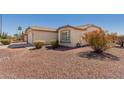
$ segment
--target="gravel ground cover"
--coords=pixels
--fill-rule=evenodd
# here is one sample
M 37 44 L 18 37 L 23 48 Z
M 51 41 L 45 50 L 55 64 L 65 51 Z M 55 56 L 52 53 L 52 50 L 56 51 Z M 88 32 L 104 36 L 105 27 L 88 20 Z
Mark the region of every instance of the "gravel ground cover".
M 84 47 L 84 48 L 71 49 L 63 51 L 62 52 L 63 49 L 62 48 L 54 50 L 45 48 L 36 50 L 29 50 L 25 48 L 9 49 L 10 48 L 4 49 L 0 49 L 0 78 L 14 79 L 101 79 L 106 78 L 104 79 L 119 78 L 124 78 L 124 49 L 118 48 L 112 48 L 102 55 L 98 55 L 94 53 L 93 53 L 89 51 L 93 51 L 88 47 Z

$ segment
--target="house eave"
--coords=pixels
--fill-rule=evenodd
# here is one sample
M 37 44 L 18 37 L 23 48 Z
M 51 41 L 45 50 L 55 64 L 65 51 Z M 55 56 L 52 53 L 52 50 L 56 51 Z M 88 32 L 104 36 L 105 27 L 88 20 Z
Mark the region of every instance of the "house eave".
M 67 27 L 72 28 L 77 30 L 84 31 L 86 29 L 82 29 L 74 26 L 68 25 L 64 25 L 66 26 L 62 26 L 57 29 L 58 32 L 60 29 L 67 28 Z

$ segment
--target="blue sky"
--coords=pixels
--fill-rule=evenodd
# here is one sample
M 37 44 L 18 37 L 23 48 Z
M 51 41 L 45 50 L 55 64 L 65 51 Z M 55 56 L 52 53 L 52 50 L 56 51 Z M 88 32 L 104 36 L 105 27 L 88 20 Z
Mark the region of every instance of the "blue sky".
M 122 14 L 3 14 L 2 17 L 3 21 L 2 22 L 2 27 L 3 31 L 8 33 L 11 34 L 11 35 L 16 33 L 17 31 L 17 27 L 20 26 L 24 29 L 29 26 L 46 26 L 56 28 L 60 26 L 67 25 L 67 24 L 76 26 L 81 25 L 90 24 L 94 24 L 100 26 L 104 29 L 109 31 L 110 32 L 117 32 L 119 34 L 124 34 L 124 15 Z

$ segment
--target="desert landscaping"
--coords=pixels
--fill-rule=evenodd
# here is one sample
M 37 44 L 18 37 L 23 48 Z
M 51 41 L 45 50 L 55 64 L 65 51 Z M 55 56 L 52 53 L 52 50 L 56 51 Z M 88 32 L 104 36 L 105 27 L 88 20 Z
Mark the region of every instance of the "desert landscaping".
M 4 78 L 25 79 L 37 79 L 35 78 L 42 79 L 85 79 L 92 78 L 90 79 L 97 78 L 107 78 L 105 79 L 112 78 L 124 78 L 124 71 L 123 73 L 124 67 L 124 55 L 123 48 L 118 47 L 112 48 L 106 51 L 105 54 L 99 55 L 90 55 L 89 52 L 93 50 L 89 47 L 77 48 L 73 49 L 67 48 L 63 48 L 63 47 L 55 49 L 50 49 L 43 47 L 42 49 L 34 50 L 30 50 L 26 48 L 17 48 L 13 49 L 9 48 L 0 49 L 0 78 Z

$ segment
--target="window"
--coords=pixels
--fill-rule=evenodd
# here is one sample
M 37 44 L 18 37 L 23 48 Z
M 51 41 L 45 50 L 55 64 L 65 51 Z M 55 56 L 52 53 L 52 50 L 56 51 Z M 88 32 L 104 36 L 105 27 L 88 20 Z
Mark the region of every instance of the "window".
M 60 35 L 61 41 L 61 42 L 65 43 L 69 43 L 70 41 L 70 31 L 61 31 Z

